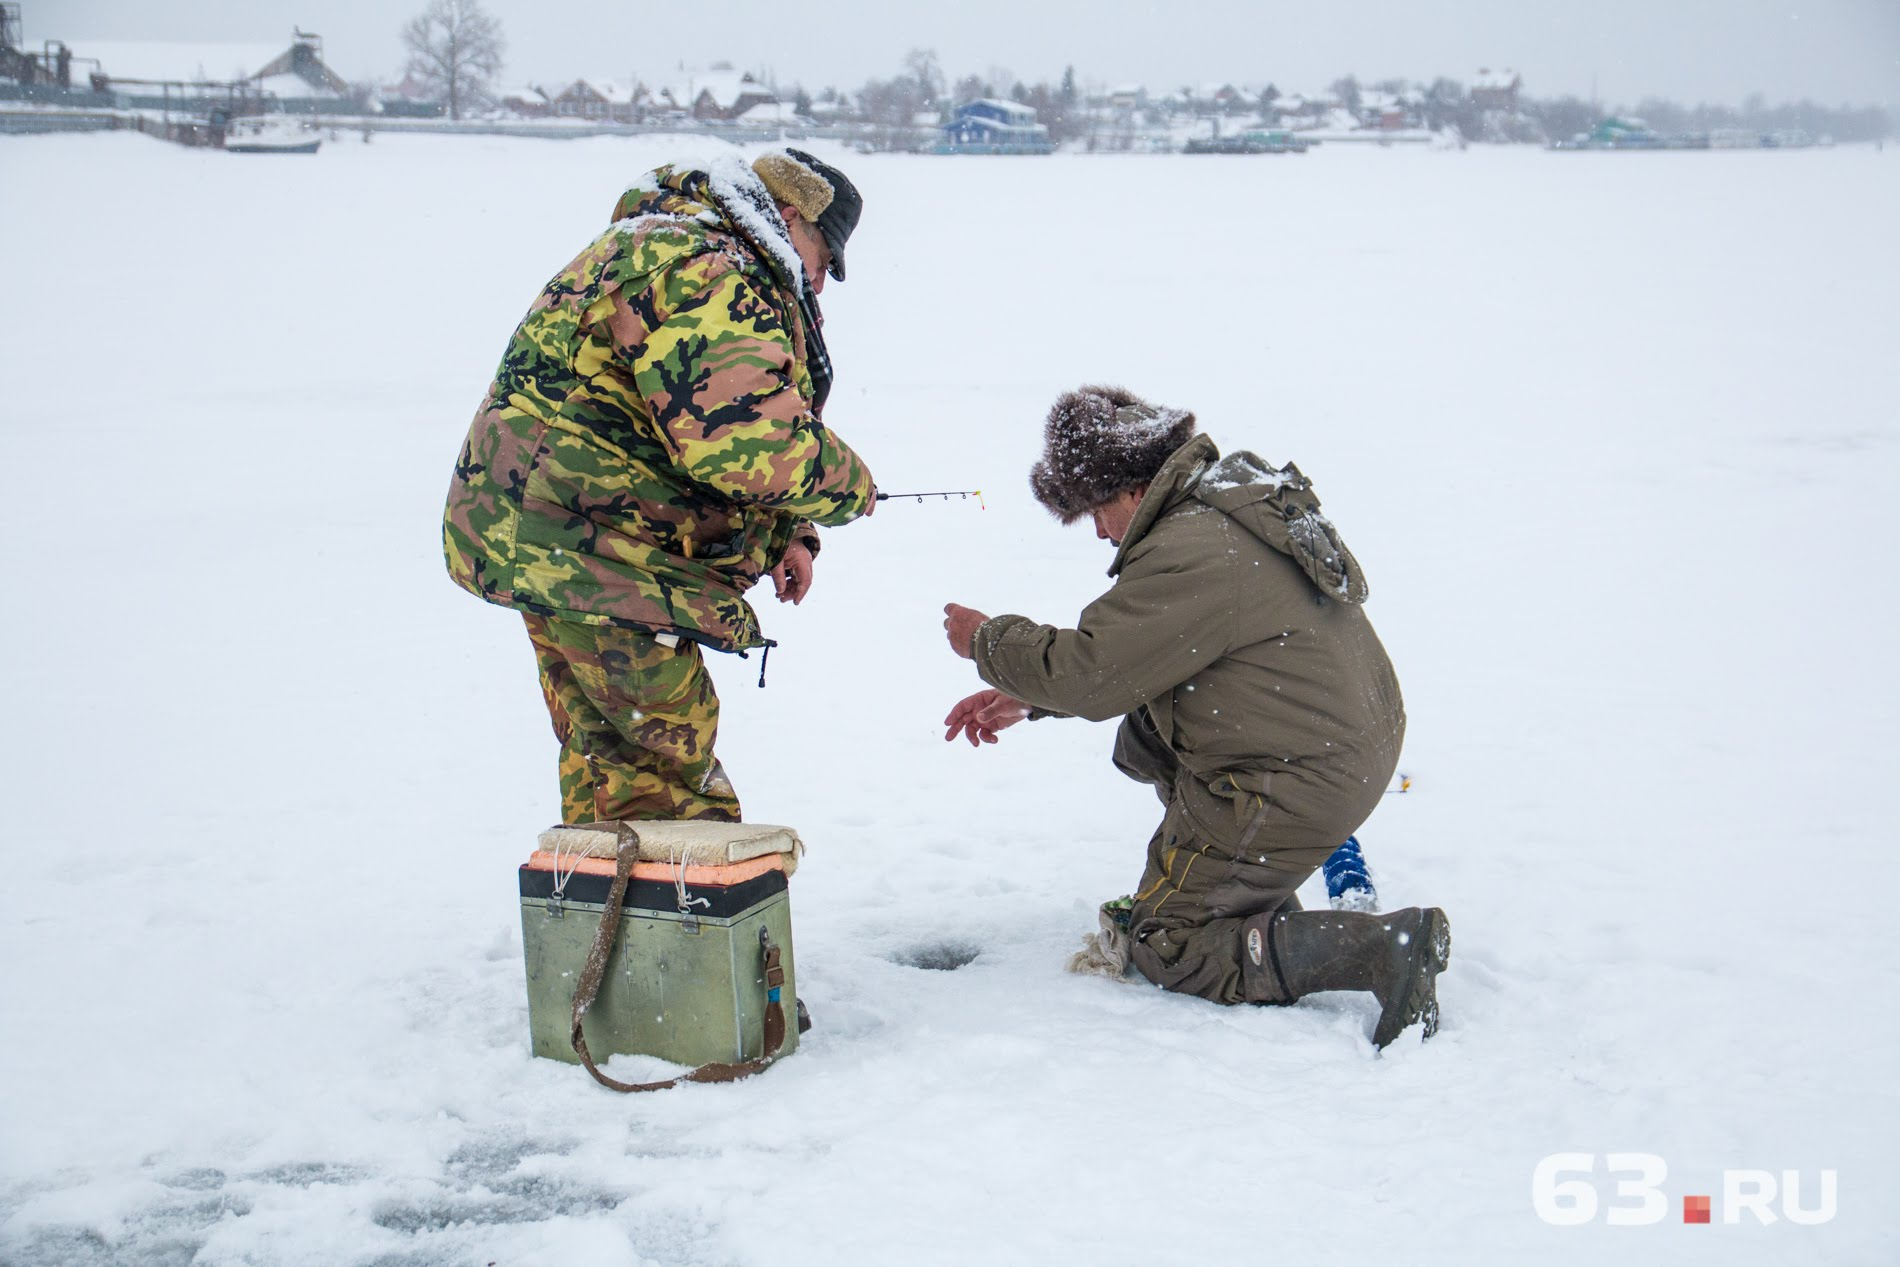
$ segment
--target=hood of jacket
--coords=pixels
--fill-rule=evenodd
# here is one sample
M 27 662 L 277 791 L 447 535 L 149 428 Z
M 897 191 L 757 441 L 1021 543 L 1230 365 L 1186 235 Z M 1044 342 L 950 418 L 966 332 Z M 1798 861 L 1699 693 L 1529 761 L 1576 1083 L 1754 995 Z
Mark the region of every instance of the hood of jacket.
M 1211 438 L 1200 434 L 1171 454 L 1144 496 L 1109 569 L 1110 576 L 1118 574 L 1131 552 L 1163 517 L 1195 502 L 1224 514 L 1269 547 L 1295 560 L 1315 587 L 1328 598 L 1355 605 L 1364 603 L 1370 592 L 1363 571 L 1333 525 L 1320 511 L 1320 501 L 1310 482 L 1293 463 L 1275 469 L 1250 451 L 1238 450 L 1222 458 Z
M 778 287 L 795 298 L 804 326 L 806 367 L 812 381 L 814 413 L 821 415 L 832 385 L 833 371 L 822 333 L 822 316 L 787 227 L 770 192 L 752 169 L 737 158 L 722 158 L 698 167 L 670 165 L 655 169 L 625 191 L 617 201 L 612 215 L 616 226 L 638 231 L 668 221 L 703 233 L 722 233 L 737 238 Z
M 739 237 L 780 286 L 797 295 L 805 289 L 803 269 L 786 227 L 762 181 L 740 161 L 731 159 L 696 167 L 667 165 L 646 174 L 618 198 L 611 216 L 616 223 L 661 218 L 692 223 L 704 230 L 722 231 Z

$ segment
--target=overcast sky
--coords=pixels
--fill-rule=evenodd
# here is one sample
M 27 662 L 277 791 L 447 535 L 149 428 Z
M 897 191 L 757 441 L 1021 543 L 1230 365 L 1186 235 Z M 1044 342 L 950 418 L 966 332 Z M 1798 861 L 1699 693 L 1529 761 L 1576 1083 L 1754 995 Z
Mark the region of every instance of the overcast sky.
M 1479 67 L 1513 66 L 1533 96 L 1573 94 L 1628 104 L 1646 95 L 1735 104 L 1756 90 L 1773 101 L 1810 97 L 1827 104 L 1900 104 L 1900 0 L 1356 0 L 1338 5 L 1311 0 L 958 0 L 924 5 L 885 0 L 667 0 L 600 0 L 584 5 L 555 0 L 485 0 L 509 39 L 506 81 L 559 82 L 579 76 L 663 81 L 720 60 L 810 87 L 854 88 L 870 77 L 892 75 L 912 47 L 934 48 L 950 77 L 1006 71 L 1025 81 L 1055 80 L 1070 63 L 1084 85 L 1141 82 L 1153 89 L 1226 81 L 1308 92 L 1350 71 L 1368 83 L 1385 77 L 1471 79 Z M 285 43 L 296 24 L 325 36 L 327 62 L 351 80 L 391 77 L 401 68 L 399 27 L 425 0 L 182 0 L 157 6 L 146 0 L 21 0 L 27 43 L 88 38 Z

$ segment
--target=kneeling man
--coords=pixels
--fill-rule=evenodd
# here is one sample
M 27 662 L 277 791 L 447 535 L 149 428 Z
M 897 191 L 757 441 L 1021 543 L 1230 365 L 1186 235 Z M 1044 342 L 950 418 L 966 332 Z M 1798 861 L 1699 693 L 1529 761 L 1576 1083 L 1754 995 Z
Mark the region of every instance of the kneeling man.
M 1047 420 L 1045 454 L 1030 476 L 1036 498 L 1066 524 L 1091 516 L 1098 536 L 1117 548 L 1109 573 L 1116 582 L 1067 629 L 949 604 L 945 624 L 951 646 L 994 688 L 963 699 L 948 716 L 949 736 L 994 743 L 998 731 L 1028 717 L 1122 718 L 1113 760 L 1126 775 L 1154 786 L 1166 808 L 1129 913 L 1126 957 L 1149 981 L 1221 1003 L 1285 1003 L 1321 990 L 1371 990 L 1382 1006 L 1373 1041 L 1382 1048 L 1415 1021 L 1429 1038 L 1438 1023 L 1435 978 L 1449 958 L 1449 922 L 1437 907 L 1386 913 L 1301 911 L 1294 890 L 1370 815 L 1397 766 L 1406 721 L 1398 681 L 1364 610 L 1367 583 L 1303 475 L 1292 464 L 1276 470 L 1244 450 L 1222 457 L 1188 412 L 1154 406 L 1117 387 L 1086 387 L 1058 399 Z

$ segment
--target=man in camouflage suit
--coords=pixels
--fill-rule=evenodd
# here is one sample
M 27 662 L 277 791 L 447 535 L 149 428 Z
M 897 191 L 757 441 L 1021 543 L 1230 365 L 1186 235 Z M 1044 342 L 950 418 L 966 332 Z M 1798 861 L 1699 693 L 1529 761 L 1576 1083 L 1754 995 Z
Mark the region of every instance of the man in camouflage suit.
M 523 611 L 560 749 L 562 821 L 740 817 L 740 804 L 714 753 L 719 704 L 700 651 L 770 648 L 744 592 L 770 573 L 782 602 L 803 600 L 819 544 L 814 524 L 842 525 L 874 509 L 875 487 L 865 463 L 820 421 L 832 378 L 815 301 L 827 275 L 844 278 L 843 247 L 861 212 L 860 195 L 836 168 L 792 149 L 756 160 L 658 168 L 620 197 L 610 227 L 546 286 L 514 334 L 456 463 L 443 526 L 450 576 L 477 597 Z

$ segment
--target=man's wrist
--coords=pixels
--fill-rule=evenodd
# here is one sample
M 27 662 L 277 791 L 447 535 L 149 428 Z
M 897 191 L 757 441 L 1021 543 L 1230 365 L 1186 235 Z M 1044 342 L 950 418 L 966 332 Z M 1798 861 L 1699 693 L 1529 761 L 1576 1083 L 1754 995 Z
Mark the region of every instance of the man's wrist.
M 976 623 L 972 629 L 966 650 L 967 656 L 973 663 L 977 661 L 977 647 L 981 630 L 989 620 L 985 619 Z

